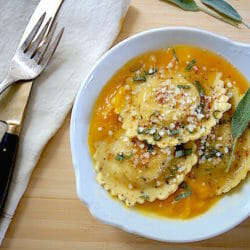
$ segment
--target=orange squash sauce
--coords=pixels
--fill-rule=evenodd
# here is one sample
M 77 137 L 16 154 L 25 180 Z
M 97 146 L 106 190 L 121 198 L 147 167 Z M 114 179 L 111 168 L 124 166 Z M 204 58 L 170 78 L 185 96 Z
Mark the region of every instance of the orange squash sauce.
M 190 76 L 203 82 L 206 77 L 206 71 L 217 71 L 222 72 L 222 79 L 230 79 L 230 82 L 237 88 L 239 93 L 242 94 L 248 89 L 248 83 L 244 76 L 230 63 L 218 55 L 204 49 L 185 45 L 177 45 L 170 49 L 166 49 L 155 51 L 150 51 L 139 56 L 131 60 L 115 73 L 113 77 L 109 80 L 102 90 L 95 104 L 92 115 L 89 131 L 89 147 L 92 156 L 95 151 L 95 142 L 102 140 L 108 140 L 111 134 L 121 128 L 121 124 L 118 120 L 118 116 L 114 111 L 111 101 L 112 97 L 124 86 L 125 82 L 128 77 L 133 76 L 135 70 L 143 64 L 147 70 L 151 67 L 166 67 L 173 58 L 173 48 L 178 58 L 179 68 L 183 70 L 192 59 L 196 59 L 197 72 L 193 71 L 190 72 Z M 174 197 L 183 191 L 180 188 L 168 198 L 162 201 L 158 200 L 151 202 L 145 202 L 144 204 L 135 206 L 140 212 L 171 218 L 186 219 L 194 217 L 204 213 L 214 204 L 218 201 L 219 197 L 214 195 L 213 186 L 204 184 L 204 180 L 198 179 L 187 178 L 186 182 L 192 189 L 192 194 L 187 198 L 176 201 Z M 120 91 L 120 99 L 125 98 L 126 91 Z
M 192 189 L 192 194 L 188 197 L 179 201 L 175 201 L 175 197 L 182 192 L 180 188 L 176 192 L 170 196 L 165 200 L 157 200 L 151 203 L 147 202 L 143 204 L 136 205 L 136 208 L 140 211 L 145 214 L 178 219 L 185 219 L 192 218 L 201 214 L 205 212 L 213 205 L 218 201 L 218 196 L 211 196 L 210 188 L 202 186 L 201 183 L 193 182 L 186 181 Z

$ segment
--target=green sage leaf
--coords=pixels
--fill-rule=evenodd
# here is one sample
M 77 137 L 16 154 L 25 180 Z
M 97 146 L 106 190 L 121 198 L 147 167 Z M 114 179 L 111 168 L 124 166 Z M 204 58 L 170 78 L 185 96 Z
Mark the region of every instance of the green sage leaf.
M 237 107 L 234 113 L 232 121 L 232 129 L 233 139 L 234 137 L 233 145 L 231 153 L 226 170 L 227 173 L 230 169 L 236 145 L 238 139 L 243 133 L 247 127 L 249 123 L 250 119 L 250 89 L 249 87 L 246 93 L 237 106 Z
M 220 151 L 214 148 L 210 148 L 208 153 L 206 155 L 205 153 L 205 158 L 208 159 L 216 157 L 219 158 L 224 156 L 224 154 Z
M 201 2 L 209 7 L 222 14 L 238 22 L 242 22 L 242 19 L 238 12 L 233 8 L 230 4 L 223 0 L 201 0 Z
M 122 151 L 122 153 L 118 153 L 115 158 L 117 161 L 123 161 L 125 159 L 130 159 L 133 155 L 132 151 L 129 155 L 125 155 Z
M 190 85 L 185 85 L 179 84 L 178 83 L 177 88 L 182 89 L 190 89 Z
M 160 134 L 157 132 L 156 131 L 153 135 L 154 142 L 155 141 L 160 141 L 162 139 L 162 135 L 161 137 Z
M 189 149 L 180 149 L 175 151 L 175 157 L 177 158 L 190 155 L 191 153 L 192 155 L 192 148 L 187 148 Z
M 219 110 L 216 110 L 213 112 L 213 116 L 216 120 L 217 118 L 217 114 L 221 113 L 220 112 Z
M 175 198 L 175 201 L 179 201 L 188 197 L 192 194 L 192 191 L 188 190 L 189 191 L 178 194 Z
M 118 153 L 115 158 L 117 161 L 122 161 L 124 158 L 124 153 L 122 152 L 123 153 Z
M 136 82 L 146 82 L 146 77 L 142 75 L 138 75 L 138 76 L 133 77 L 133 81 Z
M 147 151 L 152 152 L 154 151 L 154 146 L 152 144 L 148 144 L 147 142 Z
M 198 114 L 204 114 L 204 104 L 202 103 L 200 103 L 197 108 L 196 111 Z
M 149 195 L 143 192 L 140 197 L 141 198 L 142 198 L 147 201 L 148 201 L 150 197 L 149 196 Z
M 199 81 L 197 80 L 195 80 L 195 84 L 200 96 L 203 97 L 205 95 L 204 92 L 204 91 Z
M 196 59 L 192 59 L 190 63 L 187 65 L 185 69 L 186 71 L 190 71 L 192 68 L 196 63 Z
M 190 186 L 184 181 L 184 183 L 183 181 L 180 185 L 180 188 L 186 191 L 187 192 L 183 192 L 179 194 L 175 197 L 175 201 L 179 201 L 188 197 L 191 195 L 192 195 L 192 190 Z
M 189 11 L 198 11 L 199 9 L 195 1 L 193 0 L 163 0 L 161 1 L 169 2 L 178 6 L 184 10 Z
M 245 130 L 248 125 L 250 118 L 250 88 L 249 88 L 246 93 L 237 106 L 237 107 L 234 113 L 232 121 L 232 129 L 233 137 L 235 138 L 239 138 Z
M 179 61 L 178 57 L 176 53 L 175 49 L 172 49 L 173 54 L 177 62 Z
M 173 129 L 175 130 L 170 131 L 171 135 L 175 135 L 179 134 L 179 130 L 177 129 Z

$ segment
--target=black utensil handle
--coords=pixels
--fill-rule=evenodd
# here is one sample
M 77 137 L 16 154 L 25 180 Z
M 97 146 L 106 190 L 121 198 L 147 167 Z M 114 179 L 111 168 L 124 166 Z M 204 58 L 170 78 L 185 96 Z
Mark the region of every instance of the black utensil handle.
M 15 134 L 13 134 L 6 132 L 4 135 L 0 144 L 0 212 L 2 212 L 7 195 L 13 170 L 14 169 L 15 161 L 17 150 L 19 140 L 19 136 Z

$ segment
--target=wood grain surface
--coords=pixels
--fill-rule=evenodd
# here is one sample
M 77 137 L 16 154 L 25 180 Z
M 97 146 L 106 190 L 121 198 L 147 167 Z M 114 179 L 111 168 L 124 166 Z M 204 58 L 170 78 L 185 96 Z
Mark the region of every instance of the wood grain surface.
M 76 195 L 74 174 L 72 166 L 69 138 L 69 132 L 70 116 L 68 116 L 63 125 L 56 135 L 47 145 L 35 170 L 32 175 L 28 188 L 18 207 L 5 239 L 0 249 L 44 249 L 88 249 L 109 249 L 113 250 L 138 249 L 154 250 L 165 249 L 250 249 L 250 218 L 229 232 L 214 238 L 200 242 L 183 244 L 162 243 L 127 233 L 121 230 L 101 223 L 91 216 L 88 210 L 79 200 Z M 132 0 L 122 31 L 117 39 L 116 43 L 138 32 L 153 28 L 167 26 L 188 26 L 200 28 L 224 35 L 235 40 L 250 43 L 250 31 L 243 27 L 238 29 L 199 12 L 195 13 L 183 11 L 173 6 L 157 0 Z M 250 0 L 229 0 L 233 4 L 246 21 L 250 24 Z

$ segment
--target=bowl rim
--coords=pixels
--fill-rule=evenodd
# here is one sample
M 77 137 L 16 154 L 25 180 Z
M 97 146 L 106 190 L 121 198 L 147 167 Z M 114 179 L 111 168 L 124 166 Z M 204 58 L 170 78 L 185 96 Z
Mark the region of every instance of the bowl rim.
M 123 46 L 130 41 L 146 35 L 150 33 L 158 32 L 177 31 L 188 31 L 198 33 L 201 35 L 206 35 L 211 37 L 215 39 L 218 39 L 228 44 L 231 44 L 235 46 L 240 47 L 246 48 L 250 50 L 250 44 L 241 42 L 235 41 L 224 36 L 208 31 L 201 29 L 189 27 L 181 26 L 172 26 L 168 27 L 163 27 L 151 29 L 137 33 L 123 40 L 111 48 L 99 58 L 95 64 L 93 65 L 88 74 L 83 81 L 79 89 L 75 99 L 72 111 L 70 125 L 70 141 L 72 158 L 73 166 L 75 174 L 76 182 L 76 189 L 78 198 L 86 205 L 92 216 L 96 218 L 102 222 L 106 224 L 114 226 L 123 230 L 127 232 L 160 241 L 165 242 L 180 243 L 191 242 L 195 242 L 208 239 L 222 234 L 230 230 L 241 223 L 250 216 L 250 211 L 242 216 L 238 220 L 226 227 L 222 230 L 210 233 L 205 236 L 191 238 L 190 240 L 185 239 L 183 240 L 173 240 L 165 239 L 150 235 L 145 234 L 140 231 L 128 228 L 122 224 L 103 217 L 91 206 L 91 202 L 85 197 L 81 197 L 79 174 L 78 165 L 78 157 L 75 151 L 74 147 L 76 146 L 75 129 L 75 125 L 77 114 L 77 105 L 82 93 L 90 80 L 95 69 L 105 58 L 110 56 L 113 52 Z

